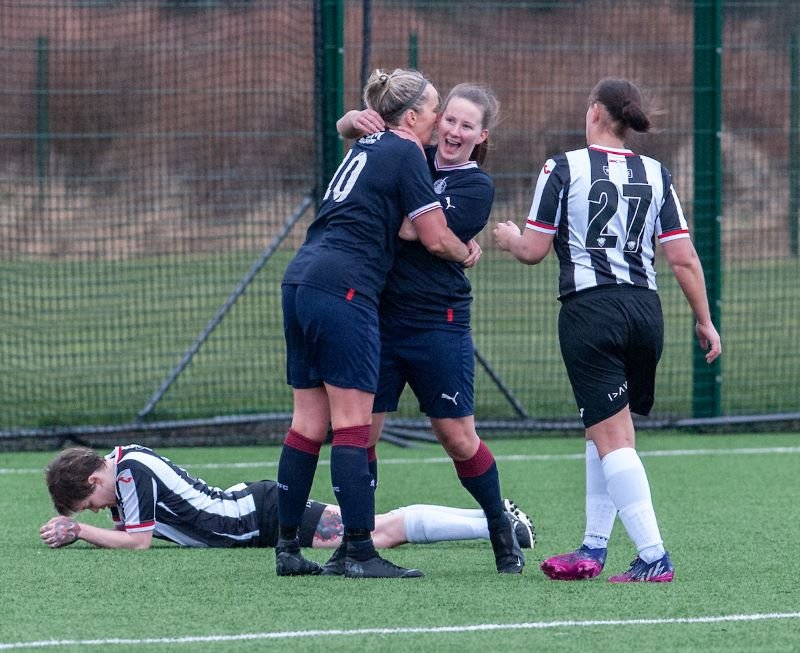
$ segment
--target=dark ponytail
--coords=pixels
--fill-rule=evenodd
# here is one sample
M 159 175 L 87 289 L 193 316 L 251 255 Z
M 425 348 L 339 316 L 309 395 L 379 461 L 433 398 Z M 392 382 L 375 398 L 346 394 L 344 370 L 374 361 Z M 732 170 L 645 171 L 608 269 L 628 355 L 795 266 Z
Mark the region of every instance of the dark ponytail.
M 643 98 L 639 89 L 629 80 L 614 78 L 605 78 L 596 84 L 592 90 L 589 99 L 589 105 L 599 101 L 606 109 L 615 124 L 615 132 L 622 137 L 629 128 L 637 132 L 647 132 L 650 128 L 651 122 L 645 110 Z

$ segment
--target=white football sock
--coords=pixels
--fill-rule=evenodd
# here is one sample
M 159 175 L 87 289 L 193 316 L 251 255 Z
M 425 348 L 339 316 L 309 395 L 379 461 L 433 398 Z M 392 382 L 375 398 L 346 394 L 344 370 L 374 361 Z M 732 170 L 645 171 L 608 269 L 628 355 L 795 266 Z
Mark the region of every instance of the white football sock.
M 652 502 L 650 489 L 645 470 L 635 449 L 625 447 L 611 452 L 602 459 L 602 467 L 608 492 L 615 504 L 620 518 L 640 557 L 647 563 L 660 559 L 665 553 Z
M 416 504 L 396 509 L 403 513 L 406 540 L 411 543 L 429 543 L 433 542 L 475 539 L 490 539 L 486 517 L 482 510 L 476 509 L 462 509 L 431 505 Z
M 606 548 L 612 531 L 617 512 L 614 502 L 608 493 L 606 480 L 603 471 L 603 466 L 594 442 L 590 440 L 586 444 L 586 496 L 585 500 L 586 526 L 583 544 L 591 548 Z

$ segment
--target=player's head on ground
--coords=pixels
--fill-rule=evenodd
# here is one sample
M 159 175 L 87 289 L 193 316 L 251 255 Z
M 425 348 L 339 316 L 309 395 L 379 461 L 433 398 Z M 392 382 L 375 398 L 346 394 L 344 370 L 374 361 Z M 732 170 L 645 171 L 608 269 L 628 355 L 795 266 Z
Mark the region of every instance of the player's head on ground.
M 496 126 L 499 120 L 499 103 L 493 90 L 485 85 L 473 83 L 462 83 L 453 87 L 444 102 L 438 124 L 438 132 L 439 136 L 437 153 L 441 163 L 448 165 L 457 165 L 472 159 L 482 164 L 486 156 L 490 131 Z
M 97 510 L 116 504 L 113 480 L 113 471 L 109 480 L 107 460 L 92 449 L 85 447 L 73 447 L 61 451 L 45 470 L 45 480 L 56 511 L 62 515 L 69 515 L 86 509 Z
M 387 126 L 406 129 L 413 133 L 424 145 L 430 142 L 438 115 L 440 100 L 438 92 L 428 79 L 419 71 L 406 69 L 396 69 L 389 73 L 377 68 L 370 77 L 364 89 L 363 98 L 366 106 L 377 112 L 383 119 Z
M 595 85 L 589 95 L 586 122 L 587 142 L 592 143 L 595 138 L 592 134 L 592 129 L 600 129 L 613 135 L 624 142 L 630 130 L 642 133 L 647 132 L 651 126 L 642 92 L 633 82 L 625 79 L 608 77 L 601 80 Z

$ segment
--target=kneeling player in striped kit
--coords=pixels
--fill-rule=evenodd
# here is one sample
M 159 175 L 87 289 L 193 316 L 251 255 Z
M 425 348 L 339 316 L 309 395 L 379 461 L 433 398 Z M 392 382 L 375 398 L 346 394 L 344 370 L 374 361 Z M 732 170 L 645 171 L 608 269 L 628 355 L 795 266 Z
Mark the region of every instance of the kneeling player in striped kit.
M 105 457 L 86 447 L 74 447 L 62 451 L 46 469 L 47 485 L 59 516 L 51 519 L 40 530 L 42 540 L 53 549 L 67 545 L 79 539 L 104 548 L 149 548 L 154 537 L 191 547 L 274 547 L 278 539 L 277 484 L 270 480 L 239 484 L 225 490 L 210 486 L 150 449 L 136 445 L 118 446 Z M 422 543 L 453 540 L 489 539 L 487 521 L 483 511 L 421 504 L 399 508 L 376 517 L 376 528 L 372 535 L 376 547 L 389 548 L 405 543 Z M 300 531 L 300 544 L 307 547 L 334 548 L 340 544 L 344 530 L 339 507 L 311 500 L 305 510 Z M 535 532 L 529 517 L 512 502 L 506 499 L 505 506 L 522 546 L 532 548 L 535 543 Z M 69 515 L 88 509 L 96 512 L 104 508 L 110 508 L 114 529 L 102 528 L 77 522 Z

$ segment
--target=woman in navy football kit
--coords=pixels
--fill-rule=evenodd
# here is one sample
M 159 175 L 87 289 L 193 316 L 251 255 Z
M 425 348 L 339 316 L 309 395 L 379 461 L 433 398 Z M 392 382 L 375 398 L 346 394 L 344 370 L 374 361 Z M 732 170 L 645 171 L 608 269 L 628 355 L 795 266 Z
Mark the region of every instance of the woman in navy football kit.
M 628 131 L 647 132 L 651 123 L 642 106 L 642 96 L 636 86 L 624 79 L 602 79 L 592 90 L 586 115 L 587 148 L 560 154 L 546 161 L 539 175 L 524 235 L 511 221 L 495 226 L 496 243 L 524 263 L 535 264 L 545 258 L 553 244 L 560 263 L 559 292 L 559 333 L 562 355 L 586 432 L 586 525 L 583 543 L 579 550 L 545 559 L 540 568 L 552 579 L 573 580 L 598 576 L 605 563 L 608 540 L 617 514 L 638 551 L 628 571 L 608 579 L 613 582 L 670 582 L 674 577 L 673 565 L 663 545 L 652 502 L 648 479 L 635 447 L 635 435 L 631 412 L 647 416 L 653 404 L 656 369 L 663 346 L 663 318 L 655 281 L 654 250 L 657 239 L 696 319 L 695 331 L 710 365 L 721 353 L 720 337 L 711 319 L 701 263 L 689 237 L 688 226 L 667 169 L 654 159 L 636 154 L 624 146 Z
M 405 215 L 412 220 L 424 246 L 438 256 L 462 265 L 474 264 L 476 254 L 447 228 L 444 213 L 432 189 L 422 146 L 431 139 L 439 102 L 438 92 L 420 72 L 399 70 L 389 73 L 375 70 L 364 90 L 364 102 L 382 117 L 389 129 L 360 138 L 347 153 L 326 190 L 318 215 L 309 227 L 305 241 L 285 271 L 282 287 L 285 338 L 287 345 L 287 380 L 293 389 L 294 407 L 291 427 L 285 440 L 278 469 L 280 538 L 276 547 L 276 572 L 280 575 L 320 574 L 321 568 L 300 555 L 297 533 L 313 479 L 322 443 L 332 426 L 331 479 L 345 526 L 346 552 L 345 575 L 352 577 L 420 577 L 421 572 L 397 567 L 379 557 L 369 536 L 374 527 L 374 490 L 367 457 L 373 399 L 377 385 L 380 348 L 378 300 L 394 258 L 397 236 Z
M 380 436 L 387 412 L 396 411 L 403 389 L 408 383 L 419 402 L 420 410 L 430 417 L 433 431 L 454 462 L 457 476 L 488 517 L 497 571 L 504 573 L 522 573 L 525 561 L 503 509 L 498 472 L 492 453 L 476 433 L 474 415 L 474 349 L 470 328 L 471 286 L 462 266 L 431 255 L 418 240 L 401 240 L 397 246 L 397 254 L 380 299 L 381 361 L 378 391 L 375 398 L 370 453 L 371 470 L 378 476 L 374 445 Z M 427 149 L 434 190 L 446 214 L 448 225 L 464 243 L 471 241 L 487 224 L 494 196 L 493 180 L 478 166 L 485 156 L 489 132 L 497 124 L 499 105 L 492 90 L 476 84 L 458 84 L 448 95 L 439 118 L 437 146 Z M 342 135 L 352 138 L 383 128 L 379 117 L 368 110 L 348 112 L 336 125 Z M 413 230 L 402 230 L 401 237 L 413 237 Z

